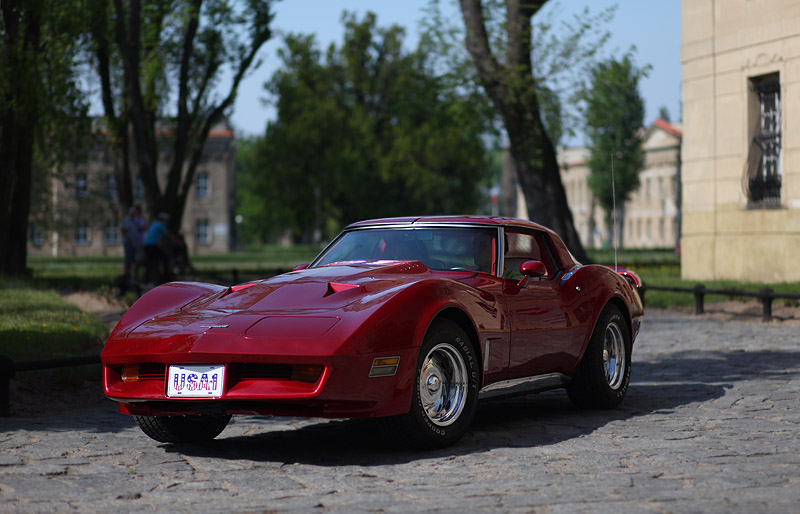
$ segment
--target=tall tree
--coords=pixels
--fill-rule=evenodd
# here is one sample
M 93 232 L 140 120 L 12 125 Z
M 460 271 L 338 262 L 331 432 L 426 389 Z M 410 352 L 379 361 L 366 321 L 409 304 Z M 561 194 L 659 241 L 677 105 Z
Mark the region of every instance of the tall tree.
M 606 226 L 610 227 L 616 218 L 616 233 L 622 238 L 625 212 L 624 203 L 639 186 L 639 173 L 644 165 L 644 153 L 642 146 L 644 111 L 644 102 L 638 90 L 639 80 L 647 74 L 649 66 L 638 68 L 629 52 L 620 60 L 612 58 L 598 64 L 593 68 L 590 86 L 586 93 L 585 124 L 590 150 L 588 165 L 590 169 L 589 187 L 606 215 Z M 613 237 L 613 231 L 609 231 L 609 238 Z M 612 164 L 614 180 L 612 184 Z
M 144 187 L 146 203 L 152 217 L 163 211 L 170 215 L 170 229 L 179 230 L 186 201 L 210 129 L 228 114 L 236 97 L 239 85 L 250 68 L 258 65 L 257 56 L 261 47 L 271 36 L 272 0 L 176 0 L 162 1 L 132 0 L 128 2 L 114 0 L 112 9 L 103 1 L 94 3 L 92 32 L 95 45 L 96 64 L 101 81 L 103 101 L 109 131 L 116 146 L 117 173 L 124 202 L 131 202 L 130 172 L 126 172 L 126 134 L 129 127 L 136 154 L 136 166 Z M 159 156 L 166 143 L 169 158 L 164 187 L 159 182 Z M 224 72 L 229 72 L 231 77 L 227 93 L 220 96 L 214 94 Z M 115 69 L 111 55 L 117 55 L 122 69 Z M 111 30 L 104 30 L 101 20 L 109 20 Z
M 46 0 L 0 0 L 0 274 L 26 274 L 28 219 L 30 211 L 32 183 L 35 170 L 49 168 L 67 155 L 65 149 L 74 148 L 74 134 L 84 132 L 87 107 L 77 85 L 77 76 L 80 33 L 79 17 L 72 5 Z
M 588 260 L 575 228 L 560 175 L 554 143 L 542 116 L 543 111 L 541 93 L 537 88 L 537 78 L 534 73 L 532 25 L 532 18 L 548 0 L 505 0 L 504 16 L 499 14 L 497 2 L 489 1 L 485 7 L 481 0 L 459 0 L 466 29 L 466 47 L 473 60 L 480 82 L 497 109 L 508 137 L 511 159 L 526 201 L 529 218 L 546 225 L 560 233 L 573 254 L 580 260 Z M 499 39 L 505 47 L 497 48 L 497 41 L 491 41 L 491 20 L 501 18 L 504 32 Z
M 483 118 L 469 99 L 450 89 L 433 71 L 424 44 L 414 52 L 403 50 L 403 31 L 398 27 L 380 28 L 371 12 L 360 20 L 351 15 L 344 16 L 345 34 L 343 45 L 330 47 L 324 57 L 311 36 L 288 36 L 285 48 L 280 50 L 282 66 L 267 85 L 277 108 L 278 118 L 267 126 L 266 137 L 259 143 L 253 160 L 258 178 L 250 192 L 262 199 L 265 211 L 257 219 L 275 227 L 290 227 L 295 234 L 324 235 L 346 223 L 371 217 L 460 212 L 477 208 L 484 174 L 488 166 L 488 154 L 482 138 L 484 131 Z

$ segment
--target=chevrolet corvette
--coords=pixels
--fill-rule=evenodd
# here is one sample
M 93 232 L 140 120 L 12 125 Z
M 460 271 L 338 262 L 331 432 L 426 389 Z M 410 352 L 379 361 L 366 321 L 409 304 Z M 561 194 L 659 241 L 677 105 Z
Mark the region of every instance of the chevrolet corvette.
M 230 286 L 175 281 L 150 290 L 127 311 L 109 336 L 102 354 L 105 394 L 153 440 L 172 443 L 211 440 L 222 432 L 233 414 L 378 418 L 398 444 L 421 448 L 443 447 L 458 441 L 468 429 L 479 400 L 564 388 L 574 404 L 586 408 L 614 408 L 624 399 L 630 380 L 632 347 L 641 326 L 643 311 L 636 274 L 625 269 L 577 263 L 557 234 L 539 224 L 507 217 L 446 216 L 370 220 L 349 225 L 311 263 L 272 278 Z

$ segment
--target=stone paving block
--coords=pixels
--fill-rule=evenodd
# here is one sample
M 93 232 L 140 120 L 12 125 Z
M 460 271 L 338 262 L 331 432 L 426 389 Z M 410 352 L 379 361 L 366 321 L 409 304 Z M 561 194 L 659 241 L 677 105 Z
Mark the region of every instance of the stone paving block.
M 634 350 L 632 382 L 627 398 L 617 410 L 592 412 L 573 409 L 563 391 L 481 403 L 473 428 L 457 446 L 432 452 L 388 451 L 367 422 L 273 417 L 237 417 L 215 442 L 199 445 L 158 444 L 142 434 L 129 417 L 116 413 L 111 405 L 62 416 L 0 420 L 0 511 L 5 512 L 284 512 L 509 512 L 574 513 L 793 512 L 800 503 L 800 456 L 800 341 L 796 326 L 719 321 L 666 313 L 648 318 Z

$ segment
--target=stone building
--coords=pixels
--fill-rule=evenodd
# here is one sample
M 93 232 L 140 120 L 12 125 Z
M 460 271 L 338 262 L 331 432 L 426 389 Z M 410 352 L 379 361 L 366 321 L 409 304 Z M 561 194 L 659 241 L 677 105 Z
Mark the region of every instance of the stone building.
M 122 215 L 118 197 L 116 181 L 105 140 L 101 135 L 95 141 L 85 161 L 70 164 L 55 178 L 51 178 L 36 187 L 32 204 L 28 250 L 30 255 L 68 256 L 121 255 L 123 251 L 120 230 Z M 190 254 L 219 253 L 230 251 L 233 246 L 235 140 L 233 132 L 227 124 L 220 124 L 210 131 L 187 201 L 182 222 L 181 231 Z M 167 152 L 163 150 L 159 164 L 160 179 L 163 189 L 169 164 Z M 144 190 L 140 179 L 134 178 L 134 195 L 137 202 L 144 204 Z
M 680 191 L 679 186 L 681 135 L 680 127 L 658 119 L 646 129 L 643 139 L 643 146 L 645 153 L 645 167 L 640 173 L 640 187 L 632 193 L 625 205 L 624 225 L 620 240 L 622 246 L 626 248 L 675 248 L 678 241 L 680 225 Z M 604 211 L 596 204 L 588 185 L 589 169 L 587 165 L 589 150 L 585 148 L 564 148 L 559 153 L 561 175 L 576 229 L 585 248 L 600 248 L 606 246 L 611 238 L 608 232 L 610 228 L 606 226 Z
M 682 88 L 684 144 L 682 150 L 682 189 L 683 193 L 682 232 L 682 274 L 685 279 L 733 279 L 754 282 L 800 281 L 800 267 L 796 264 L 800 249 L 800 124 L 796 123 L 800 118 L 800 3 L 795 0 L 682 0 Z

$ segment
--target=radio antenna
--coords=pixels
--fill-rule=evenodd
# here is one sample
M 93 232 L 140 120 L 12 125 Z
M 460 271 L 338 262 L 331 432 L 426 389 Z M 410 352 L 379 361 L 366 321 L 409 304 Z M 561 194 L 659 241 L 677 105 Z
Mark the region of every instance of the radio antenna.
M 615 184 L 614 161 L 614 156 L 612 151 L 611 156 L 611 171 L 612 185 L 613 225 L 614 258 L 615 271 L 618 271 L 618 262 L 617 258 L 618 248 L 617 219 L 616 197 L 615 192 Z

